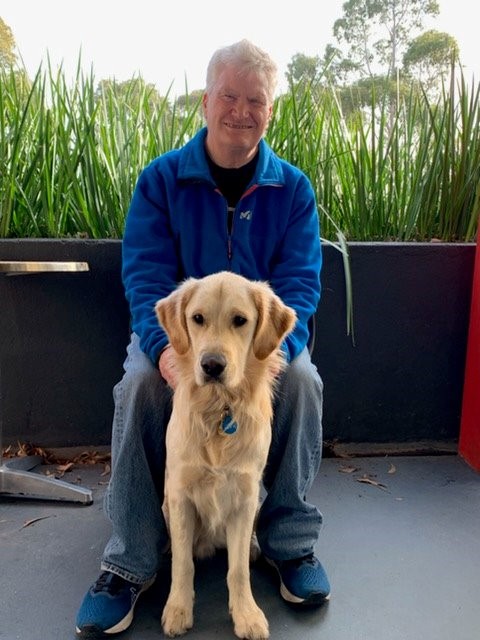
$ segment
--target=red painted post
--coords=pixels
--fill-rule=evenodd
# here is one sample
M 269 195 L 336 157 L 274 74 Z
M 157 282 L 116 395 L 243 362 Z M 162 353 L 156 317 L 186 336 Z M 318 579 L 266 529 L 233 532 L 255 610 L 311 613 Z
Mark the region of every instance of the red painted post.
M 459 455 L 476 470 L 480 472 L 480 224 L 478 230 L 473 280 L 469 330 L 467 348 L 462 410 L 459 444 Z

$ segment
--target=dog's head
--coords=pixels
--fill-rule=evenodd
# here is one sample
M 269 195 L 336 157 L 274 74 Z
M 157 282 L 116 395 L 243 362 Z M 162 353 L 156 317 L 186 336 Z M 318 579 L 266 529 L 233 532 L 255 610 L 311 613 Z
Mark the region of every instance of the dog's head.
M 252 281 L 230 272 L 222 272 L 199 279 L 188 279 L 167 297 L 157 302 L 155 309 L 158 320 L 165 330 L 173 349 L 181 356 L 191 355 L 195 379 L 198 385 L 215 382 L 234 389 L 244 377 L 249 359 L 253 357 L 260 361 L 264 361 L 277 351 L 283 339 L 294 327 L 296 314 L 290 307 L 286 306 L 266 283 Z

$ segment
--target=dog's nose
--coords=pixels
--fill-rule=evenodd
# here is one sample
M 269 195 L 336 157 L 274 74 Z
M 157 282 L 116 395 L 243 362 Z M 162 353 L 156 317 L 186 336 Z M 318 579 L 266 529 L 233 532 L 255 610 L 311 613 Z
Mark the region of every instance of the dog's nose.
M 226 360 L 224 356 L 220 354 L 212 353 L 207 353 L 202 356 L 201 361 L 201 366 L 205 374 L 209 377 L 213 379 L 218 379 L 223 372 L 226 366 Z

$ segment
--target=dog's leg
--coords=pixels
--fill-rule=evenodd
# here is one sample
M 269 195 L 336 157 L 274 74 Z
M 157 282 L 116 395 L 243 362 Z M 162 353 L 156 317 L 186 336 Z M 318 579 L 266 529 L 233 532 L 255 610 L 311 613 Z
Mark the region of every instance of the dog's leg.
M 258 503 L 258 495 L 252 499 L 248 498 L 235 517 L 231 517 L 227 525 L 228 572 L 227 579 L 229 594 L 229 606 L 234 624 L 235 634 L 240 638 L 246 638 L 250 640 L 264 640 L 269 637 L 268 623 L 263 611 L 259 608 L 254 599 L 251 588 L 249 560 L 250 556 L 251 534 L 253 528 L 255 513 Z
M 195 521 L 195 510 L 193 505 L 186 497 L 178 497 L 174 500 L 169 494 L 168 501 L 172 558 L 172 580 L 170 592 L 162 616 L 162 624 L 165 635 L 172 637 L 184 634 L 193 625 L 194 579 L 193 544 Z

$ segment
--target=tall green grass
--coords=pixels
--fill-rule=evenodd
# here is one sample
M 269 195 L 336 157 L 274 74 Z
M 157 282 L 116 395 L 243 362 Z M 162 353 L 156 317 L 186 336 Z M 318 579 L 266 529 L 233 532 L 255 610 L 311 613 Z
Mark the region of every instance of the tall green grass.
M 349 240 L 419 240 L 469 241 L 475 238 L 480 208 L 480 120 L 479 87 L 467 86 L 462 76 L 456 78 L 452 72 L 451 82 L 435 103 L 413 88 L 408 98 L 395 105 L 373 103 L 371 108 L 345 116 L 335 91 L 313 86 L 304 91 L 294 87 L 277 99 L 267 139 L 276 152 L 305 171 L 312 181 L 317 196 L 322 237 L 335 242 L 341 232 Z M 186 143 L 202 124 L 200 102 L 193 96 L 180 105 L 167 97 L 161 98 L 139 79 L 120 92 L 114 83 L 101 83 L 101 92 L 93 75 L 81 73 L 79 65 L 75 81 L 68 83 L 62 70 L 40 69 L 33 80 L 18 72 L 0 69 L 0 237 L 67 237 L 116 238 L 122 235 L 125 216 L 139 171 L 155 156 Z

